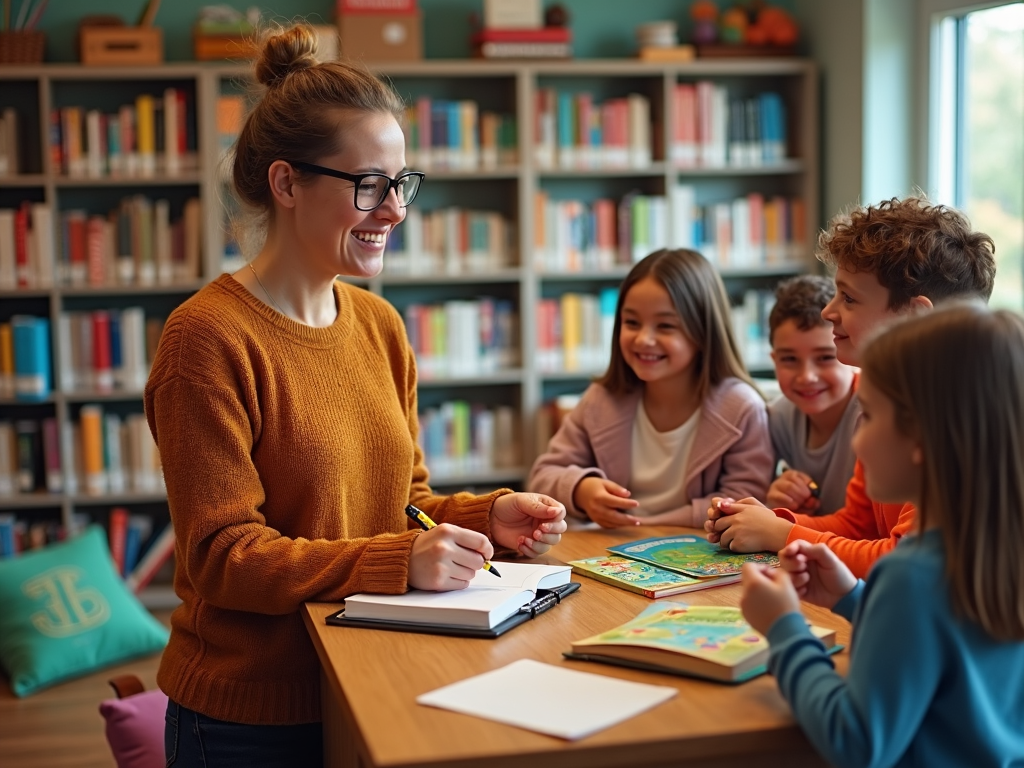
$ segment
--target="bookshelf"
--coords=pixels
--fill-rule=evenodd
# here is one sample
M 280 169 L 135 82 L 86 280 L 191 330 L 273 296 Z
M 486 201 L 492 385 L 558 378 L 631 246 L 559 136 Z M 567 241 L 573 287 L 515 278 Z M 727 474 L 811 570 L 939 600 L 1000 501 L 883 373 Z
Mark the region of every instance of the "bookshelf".
M 421 230 L 415 237 L 408 219 L 398 234 L 421 250 L 388 254 L 384 274 L 354 283 L 391 301 L 407 319 L 424 309 L 499 305 L 512 313 L 509 347 L 487 366 L 439 366 L 420 380 L 420 412 L 451 415 L 456 401 L 493 414 L 468 440 L 486 439 L 499 421 L 515 434 L 489 462 L 442 461 L 433 473 L 437 489 L 520 487 L 543 440 L 545 405 L 561 395 L 582 391 L 600 366 L 600 329 L 589 328 L 591 349 L 573 371 L 539 352 L 548 321 L 538 321 L 540 305 L 583 306 L 590 327 L 601 292 L 615 289 L 627 272 L 633 251 L 690 243 L 693 211 L 744 213 L 743 202 L 761 205 L 776 199 L 799 202 L 800 216 L 789 221 L 789 242 L 780 254 L 718 260 L 729 294 L 746 318 L 743 334 L 765 309 L 762 297 L 781 277 L 812 269 L 811 247 L 818 218 L 817 73 L 808 59 L 718 59 L 666 65 L 621 59 L 557 62 L 429 61 L 378 66 L 410 106 L 410 117 L 441 119 L 446 103 L 449 120 L 475 126 L 498 143 L 490 154 L 478 144 L 464 156 L 420 144 L 422 128 L 410 133 L 410 166 L 428 173 L 416 205 Z M 16 208 L 25 201 L 50 206 L 57 261 L 62 258 L 62 214 L 73 209 L 104 216 L 125 198 L 168 199 L 172 223 L 192 196 L 202 201 L 196 274 L 177 274 L 166 283 L 67 284 L 58 263 L 53 284 L 0 289 L 0 324 L 21 313 L 47 318 L 51 329 L 54 388 L 37 402 L 0 398 L 0 421 L 55 419 L 59 426 L 76 423 L 83 406 L 94 405 L 125 420 L 142 410 L 140 387 L 66 389 L 61 331 L 62 315 L 142 307 L 146 317 L 162 317 L 213 277 L 241 264 L 225 233 L 223 146 L 229 142 L 218 103 L 224 95 L 245 99 L 249 67 L 235 64 L 171 64 L 129 69 L 52 65 L 0 68 L 0 111 L 12 107 L 18 114 L 22 163 L 17 175 L 0 176 L 0 208 Z M 70 176 L 62 172 L 49 148 L 52 111 L 76 105 L 113 114 L 145 92 L 158 99 L 168 88 L 184 93 L 189 151 L 196 157 L 171 173 L 159 165 L 151 176 Z M 782 155 L 743 163 L 723 162 L 688 162 L 677 146 L 682 135 L 678 86 L 724 87 L 725 99 L 753 102 L 765 93 L 776 94 L 786 119 Z M 0 513 L 69 525 L 79 513 L 104 523 L 111 507 L 127 506 L 166 520 L 166 504 L 161 490 L 132 488 L 89 495 L 83 489 L 0 496 Z M 538 201 L 543 194 L 559 215 L 572 210 L 596 232 L 611 204 L 616 226 L 650 208 L 663 213 L 646 242 L 612 243 L 573 257 L 540 258 L 551 244 L 543 237 L 551 221 Z M 484 243 L 461 253 L 435 253 L 430 268 L 423 268 L 424 234 L 447 227 L 484 232 Z M 544 92 L 576 123 L 561 139 L 614 139 L 615 148 L 604 154 L 596 145 L 571 148 L 563 162 L 556 117 L 547 129 L 543 124 Z M 167 589 L 152 588 L 143 597 L 156 604 L 167 598 Z M 554 148 L 536 146 L 554 125 Z M 499 241 L 505 253 L 501 260 L 485 259 Z M 765 359 L 747 359 L 753 370 L 765 370 Z M 452 210 L 481 214 L 460 221 Z M 594 128 L 588 135 L 578 127 L 582 121 Z M 681 208 L 676 190 L 686 187 Z M 629 145 L 630 131 L 643 135 Z

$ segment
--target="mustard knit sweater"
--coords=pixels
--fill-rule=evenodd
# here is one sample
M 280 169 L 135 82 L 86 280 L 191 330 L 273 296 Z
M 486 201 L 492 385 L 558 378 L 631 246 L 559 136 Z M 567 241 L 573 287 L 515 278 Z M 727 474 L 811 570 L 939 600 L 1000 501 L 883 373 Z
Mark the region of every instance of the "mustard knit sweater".
M 364 290 L 335 283 L 338 316 L 332 327 L 314 328 L 292 321 L 259 301 L 229 275 L 222 275 L 175 310 L 167 321 L 145 391 L 146 415 L 160 451 L 176 539 L 175 590 L 183 602 L 172 614 L 170 640 L 161 662 L 157 683 L 175 702 L 214 718 L 251 724 L 291 724 L 320 720 L 319 664 L 299 612 L 305 601 L 338 601 L 356 592 L 402 593 L 406 590 L 409 558 L 415 536 L 403 508 L 411 501 L 435 519 L 489 534 L 488 513 L 497 494 L 433 496 L 417 443 L 416 369 L 400 316 L 388 303 Z

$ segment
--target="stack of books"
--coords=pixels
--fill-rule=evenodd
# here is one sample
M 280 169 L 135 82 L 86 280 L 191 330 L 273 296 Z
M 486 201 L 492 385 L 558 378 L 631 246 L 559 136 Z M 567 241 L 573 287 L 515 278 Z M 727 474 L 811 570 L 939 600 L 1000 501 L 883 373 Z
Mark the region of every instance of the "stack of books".
M 542 27 L 534 29 L 484 29 L 472 35 L 471 42 L 474 57 L 491 59 L 548 58 L 572 58 L 571 30 L 566 27 Z

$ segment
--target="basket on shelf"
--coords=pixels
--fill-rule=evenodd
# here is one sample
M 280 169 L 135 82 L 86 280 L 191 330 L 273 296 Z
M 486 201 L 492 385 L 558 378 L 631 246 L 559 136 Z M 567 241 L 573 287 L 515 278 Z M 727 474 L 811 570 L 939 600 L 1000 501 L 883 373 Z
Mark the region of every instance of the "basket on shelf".
M 32 30 L 0 31 L 0 64 L 31 64 L 40 63 L 44 60 L 45 42 L 45 32 Z

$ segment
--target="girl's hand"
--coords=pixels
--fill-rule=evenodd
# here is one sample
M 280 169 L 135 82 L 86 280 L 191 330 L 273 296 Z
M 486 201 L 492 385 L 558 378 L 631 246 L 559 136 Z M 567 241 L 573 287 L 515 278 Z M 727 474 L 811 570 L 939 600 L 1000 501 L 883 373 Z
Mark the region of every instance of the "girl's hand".
M 790 469 L 786 471 L 775 480 L 768 489 L 766 500 L 769 507 L 774 508 L 780 507 L 804 514 L 812 514 L 820 508 L 820 501 L 812 495 L 810 484 L 814 481 L 810 476 L 802 472 Z
M 637 507 L 640 503 L 629 498 L 630 491 L 609 480 L 593 476 L 582 478 L 573 491 L 573 502 L 577 508 L 583 511 L 595 522 L 605 528 L 613 528 L 628 525 L 640 525 L 640 519 L 628 514 L 626 510 Z
M 781 566 L 789 575 L 793 585 L 800 598 L 817 605 L 830 609 L 856 586 L 857 580 L 846 565 L 824 544 L 815 544 L 802 540 L 795 540 L 779 551 Z
M 740 605 L 744 618 L 756 630 L 765 636 L 777 619 L 788 613 L 800 611 L 799 599 L 787 572 L 781 569 L 745 562 L 742 572 L 742 593 Z
M 745 498 L 738 501 L 715 498 L 709 511 L 709 520 L 704 523 L 708 541 L 720 543 L 722 547 L 738 552 L 777 551 L 785 545 L 793 524 L 782 518 L 777 517 L 774 512 L 755 499 Z
M 517 551 L 525 557 L 538 557 L 560 541 L 561 535 L 567 528 L 564 505 L 548 496 L 535 493 L 513 493 L 501 496 L 494 500 L 490 514 L 491 536 L 496 543 Z
M 410 587 L 433 591 L 452 591 L 466 588 L 476 572 L 483 567 L 484 561 L 493 557 L 493 547 L 487 537 L 480 533 L 449 524 L 440 524 L 416 537 L 411 551 L 407 581 Z

